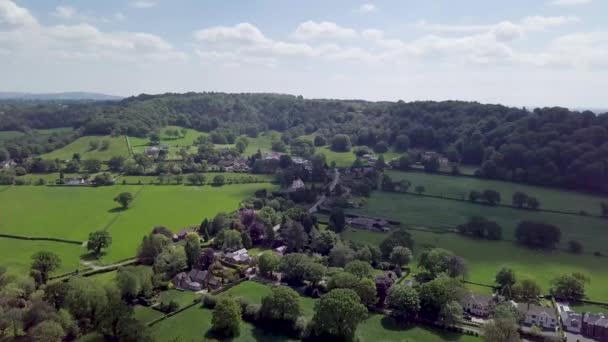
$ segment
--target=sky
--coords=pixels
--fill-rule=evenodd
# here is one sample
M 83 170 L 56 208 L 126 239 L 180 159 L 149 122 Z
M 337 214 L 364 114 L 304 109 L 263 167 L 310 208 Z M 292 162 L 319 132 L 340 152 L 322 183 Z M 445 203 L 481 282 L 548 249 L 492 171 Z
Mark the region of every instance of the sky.
M 306 97 L 378 100 L 465 100 L 520 106 L 561 106 L 583 108 L 608 108 L 608 0 L 364 0 L 360 1 L 332 0 L 103 0 L 0 0 L 0 91 L 40 92 L 88 91 L 124 96 L 170 92 L 207 91 L 288 93 Z

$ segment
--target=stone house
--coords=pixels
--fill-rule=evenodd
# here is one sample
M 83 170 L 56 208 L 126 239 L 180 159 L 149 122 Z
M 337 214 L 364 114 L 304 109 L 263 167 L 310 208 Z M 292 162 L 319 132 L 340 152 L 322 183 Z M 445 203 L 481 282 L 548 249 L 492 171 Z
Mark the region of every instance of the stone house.
M 608 341 L 608 316 L 601 313 L 597 314 L 591 313 L 585 313 L 583 319 L 581 331 L 582 335 L 586 337 L 591 338 L 597 341 L 605 342 Z
M 546 307 L 540 306 L 533 304 L 528 304 L 518 303 L 517 307 L 520 312 L 524 315 L 523 323 L 527 325 L 535 325 L 539 327 L 544 329 L 555 330 L 557 323 L 557 316 L 554 307 Z
M 470 293 L 461 300 L 464 311 L 473 315 L 481 317 L 486 317 L 489 315 L 493 298 L 492 296 L 483 295 L 472 293 Z

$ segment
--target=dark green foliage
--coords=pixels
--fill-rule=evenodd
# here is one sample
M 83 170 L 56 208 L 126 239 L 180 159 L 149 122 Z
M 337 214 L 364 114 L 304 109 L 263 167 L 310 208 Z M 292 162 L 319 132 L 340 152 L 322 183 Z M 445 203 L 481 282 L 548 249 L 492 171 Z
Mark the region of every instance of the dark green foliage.
M 518 242 L 531 247 L 552 249 L 561 241 L 561 232 L 559 228 L 553 225 L 539 222 L 527 221 L 523 221 L 518 224 L 515 235 Z
M 458 230 L 463 234 L 470 235 L 479 238 L 485 238 L 491 240 L 498 240 L 502 239 L 502 227 L 497 223 L 480 216 L 472 216 L 466 224 L 458 226 Z
M 384 259 L 388 259 L 393 250 L 394 247 L 399 246 L 406 247 L 413 251 L 414 242 L 409 232 L 404 229 L 399 229 L 392 232 L 380 245 L 380 250 Z

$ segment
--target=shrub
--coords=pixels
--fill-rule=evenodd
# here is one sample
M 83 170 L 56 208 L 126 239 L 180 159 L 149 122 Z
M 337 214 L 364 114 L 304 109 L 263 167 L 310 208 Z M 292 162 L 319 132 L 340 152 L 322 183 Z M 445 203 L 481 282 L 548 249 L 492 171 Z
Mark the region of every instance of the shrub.
M 216 305 L 217 301 L 217 300 L 215 296 L 209 294 L 205 294 L 202 298 L 202 303 L 203 307 L 210 309 L 214 309 Z
M 299 316 L 294 323 L 294 329 L 297 333 L 300 338 L 303 339 L 307 338 L 310 334 L 310 329 L 311 331 L 309 320 L 304 316 Z
M 243 312 L 245 318 L 252 321 L 256 321 L 259 319 L 260 315 L 260 311 L 261 305 L 257 304 L 248 304 Z

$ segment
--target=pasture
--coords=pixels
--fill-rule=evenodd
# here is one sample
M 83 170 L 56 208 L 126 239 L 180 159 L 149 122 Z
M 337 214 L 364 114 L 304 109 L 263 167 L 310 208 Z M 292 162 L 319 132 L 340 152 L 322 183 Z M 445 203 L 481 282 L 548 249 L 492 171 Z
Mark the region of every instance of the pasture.
M 98 159 L 103 161 L 107 161 L 114 156 L 120 156 L 129 157 L 129 151 L 125 136 L 114 137 L 110 136 L 83 136 L 60 149 L 41 155 L 41 158 L 46 159 L 51 159 L 70 160 L 75 153 L 79 153 L 82 160 L 89 159 Z M 109 146 L 106 150 L 99 147 L 95 149 L 91 149 L 90 143 L 95 141 L 101 144 L 102 141 L 109 141 Z
M 227 183 L 236 183 L 256 181 L 257 182 L 271 182 L 275 180 L 275 176 L 267 174 L 251 174 L 245 173 L 223 172 L 208 172 L 203 174 L 205 177 L 205 184 L 209 184 L 213 182 L 213 178 L 218 175 L 223 175 Z M 117 180 L 117 184 L 122 184 L 123 180 L 128 184 L 159 184 L 160 182 L 158 176 L 120 176 Z M 183 184 L 188 184 L 187 180 L 188 174 L 183 174 Z M 175 184 L 174 175 L 170 181 L 171 184 Z
M 434 246 L 444 248 L 452 251 L 466 260 L 468 267 L 468 274 L 466 279 L 473 282 L 492 285 L 496 274 L 502 266 L 507 266 L 513 269 L 520 280 L 526 278 L 536 280 L 545 292 L 549 290 L 551 282 L 558 275 L 575 272 L 580 272 L 589 276 L 591 281 L 586 290 L 587 295 L 591 300 L 602 301 L 608 301 L 608 272 L 606 272 L 606 258 L 589 255 L 574 255 L 560 251 L 546 252 L 534 250 L 516 245 L 507 241 L 495 241 L 477 240 L 451 233 L 438 233 L 409 230 L 415 242 L 414 251 L 415 257 L 419 256 L 425 246 Z M 359 242 L 379 245 L 389 234 L 360 230 L 348 229 L 341 234 L 344 239 Z M 411 265 L 416 266 L 416 259 Z
M 469 177 L 458 177 L 415 172 L 385 171 L 394 180 L 406 179 L 412 183 L 411 191 L 415 186 L 424 185 L 426 194 L 463 199 L 467 199 L 471 190 L 482 191 L 488 189 L 497 190 L 501 195 L 501 203 L 511 205 L 513 192 L 523 192 L 540 200 L 540 209 L 546 209 L 575 212 L 585 211 L 590 214 L 597 215 L 601 214 L 600 205 L 601 201 L 608 201 L 607 197 L 565 190 L 492 180 L 487 180 Z
M 274 185 L 267 184 L 250 184 L 228 185 L 222 187 L 170 186 L 117 186 L 93 188 L 89 187 L 56 187 L 14 186 L 0 192 L 0 232 L 22 236 L 59 238 L 85 242 L 89 233 L 96 230 L 108 229 L 114 241 L 101 260 L 104 264 L 133 257 L 143 236 L 149 233 L 153 227 L 163 225 L 175 231 L 187 226 L 198 225 L 204 217 L 212 218 L 219 212 L 229 212 L 238 208 L 239 203 L 261 188 L 274 189 Z M 29 257 L 37 251 L 48 250 L 58 253 L 62 258 L 63 264 L 61 272 L 74 270 L 78 266 L 79 257 L 86 252 L 81 246 L 54 242 L 36 242 L 4 238 L 0 238 L 0 264 L 11 268 L 28 269 L 30 261 Z M 122 191 L 128 191 L 134 194 L 135 200 L 127 211 L 119 210 L 113 198 Z
M 514 233 L 517 225 L 523 220 L 539 221 L 556 225 L 561 229 L 561 241 L 560 248 L 566 249 L 569 240 L 579 240 L 584 248 L 584 253 L 591 254 L 598 251 L 608 256 L 608 244 L 596 237 L 606 236 L 608 225 L 608 221 L 604 219 L 586 216 L 570 215 L 531 211 L 504 207 L 495 207 L 458 201 L 419 196 L 411 194 L 403 194 L 374 191 L 368 201 L 367 205 L 359 209 L 350 210 L 350 212 L 395 219 L 401 221 L 402 225 L 441 228 L 453 228 L 466 222 L 471 215 L 480 215 L 499 223 L 503 229 L 503 240 L 515 240 Z
M 401 327 L 395 323 L 392 318 L 378 314 L 370 314 L 370 316 L 362 323 L 357 327 L 356 335 L 361 342 L 383 342 L 396 341 L 419 342 L 439 342 L 446 341 L 469 342 L 477 342 L 482 340 L 479 337 L 444 331 L 418 325 L 410 325 L 406 327 Z

